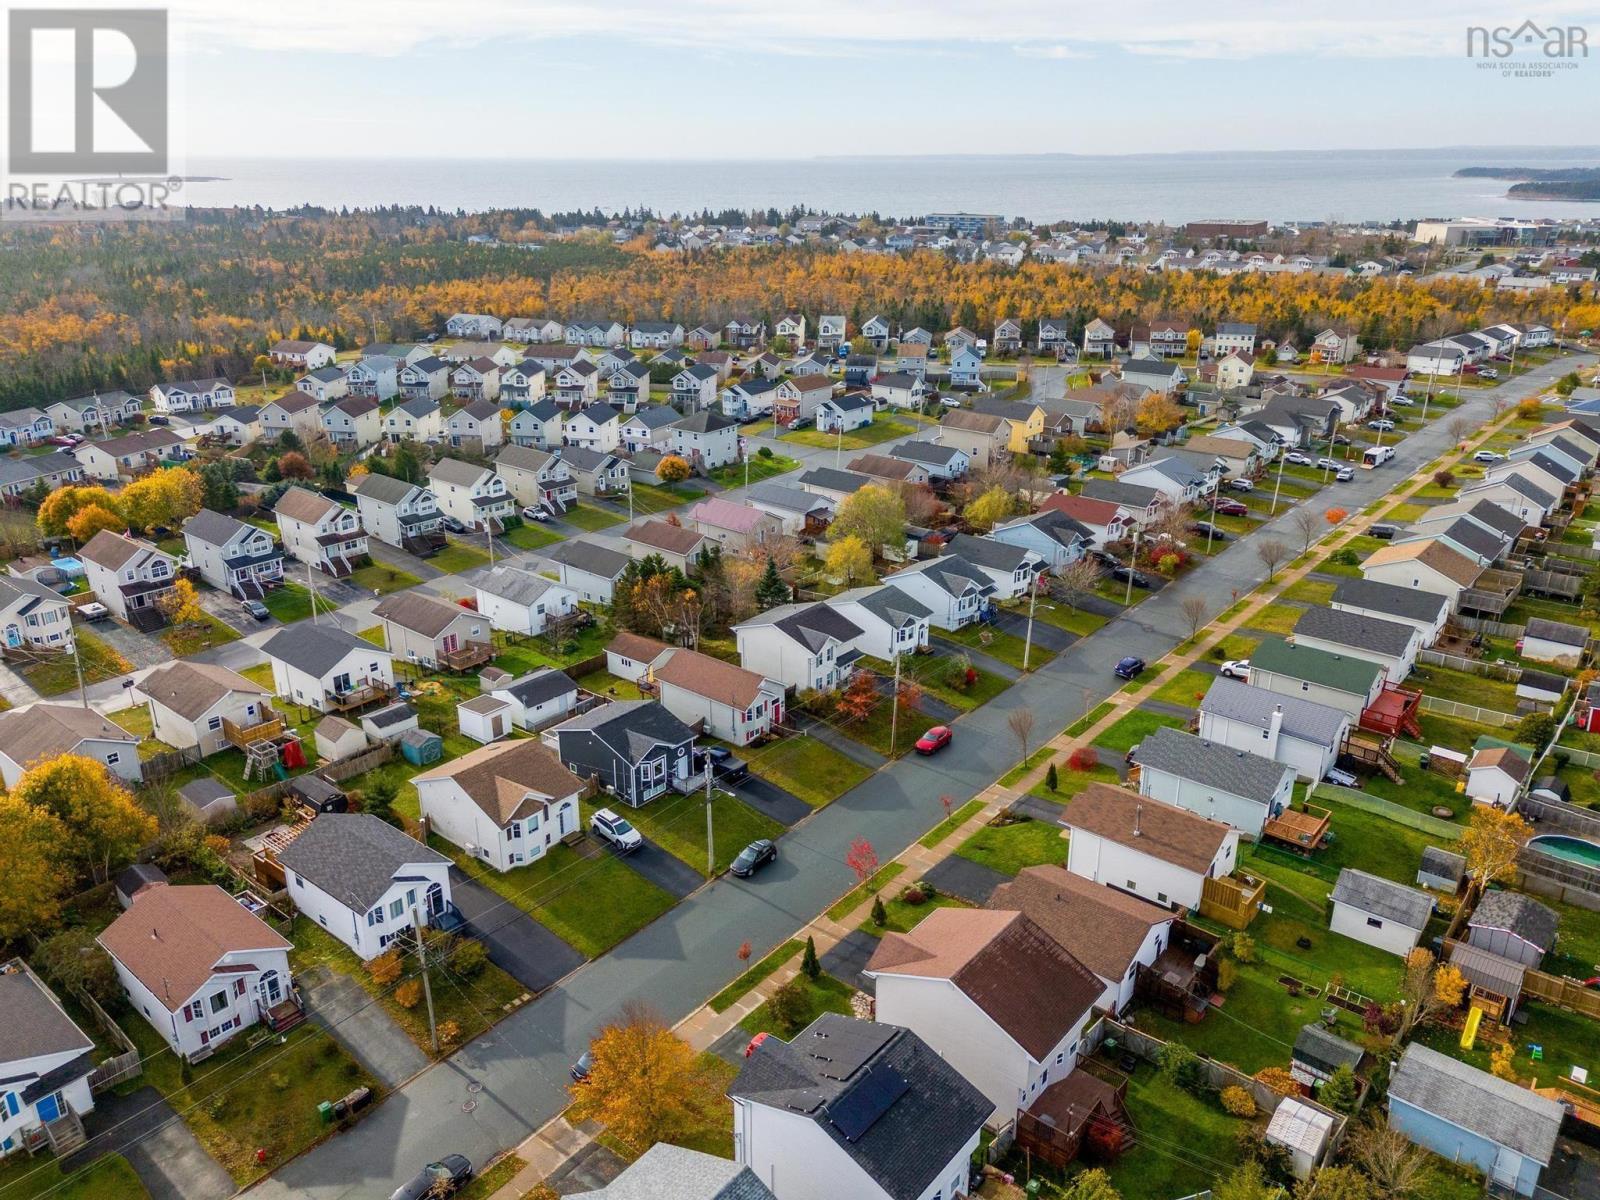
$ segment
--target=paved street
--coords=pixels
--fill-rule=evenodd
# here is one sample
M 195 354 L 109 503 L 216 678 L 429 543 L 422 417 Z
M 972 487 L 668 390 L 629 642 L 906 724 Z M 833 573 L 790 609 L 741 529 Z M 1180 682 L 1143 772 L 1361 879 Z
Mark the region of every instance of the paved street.
M 1054 661 L 957 722 L 963 753 L 925 758 L 913 756 L 889 764 L 783 839 L 783 867 L 747 881 L 719 879 L 468 1046 L 410 1082 L 356 1128 L 290 1164 L 252 1191 L 261 1197 L 330 1200 L 380 1195 L 429 1156 L 456 1150 L 480 1162 L 517 1143 L 566 1107 L 566 1067 L 582 1052 L 595 1029 L 629 1000 L 647 1001 L 671 1021 L 687 1015 L 741 971 L 737 948 L 747 939 L 758 958 L 826 908 L 855 882 L 844 858 L 853 839 L 865 836 L 887 862 L 943 817 L 939 796 L 950 793 L 961 803 L 997 779 L 1020 755 L 1006 718 L 1017 708 L 1032 710 L 1040 731 L 1058 731 L 1115 690 L 1111 666 L 1130 653 L 1155 661 L 1188 635 L 1182 601 L 1198 594 L 1215 614 L 1265 577 L 1250 537 L 1231 545 L 1210 563 L 1061 653 Z M 1389 467 L 1358 473 L 1336 493 L 1341 506 L 1357 512 L 1444 450 L 1449 440 L 1443 418 L 1408 438 Z M 1475 395 L 1457 411 L 1477 424 L 1488 418 L 1496 393 L 1512 403 L 1545 387 L 1568 368 L 1550 364 L 1494 392 Z M 1262 528 L 1296 545 L 1285 514 Z M 469 1081 L 484 1086 L 475 1106 L 463 1111 Z

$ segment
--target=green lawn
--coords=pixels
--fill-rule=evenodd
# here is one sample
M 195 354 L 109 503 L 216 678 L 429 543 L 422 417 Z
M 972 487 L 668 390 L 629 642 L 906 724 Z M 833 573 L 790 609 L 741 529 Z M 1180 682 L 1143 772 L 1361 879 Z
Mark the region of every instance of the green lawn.
M 1171 1200 L 1206 1190 L 1231 1168 L 1238 1158 L 1236 1135 L 1247 1123 L 1225 1112 L 1214 1096 L 1198 1097 L 1167 1081 L 1152 1064 L 1141 1064 L 1130 1079 L 1125 1100 L 1131 1120 L 1141 1132 L 1140 1144 L 1107 1168 L 1113 1186 L 1128 1200 Z
M 240 669 L 237 673 L 270 690 L 274 687 L 272 669 L 271 664 L 263 662 Z
M 1561 974 L 1569 974 L 1581 979 L 1600 974 L 1600 912 L 1583 908 L 1538 896 L 1541 903 L 1555 911 L 1559 919 L 1557 945 L 1544 964 L 1545 971 Z
M 180 1112 L 199 1141 L 242 1189 L 334 1131 L 320 1121 L 316 1106 L 322 1100 L 335 1099 L 362 1085 L 377 1088 L 378 1084 L 319 1027 L 308 1022 L 280 1039 L 270 1035 L 251 1047 L 252 1030 L 238 1035 L 215 1055 L 194 1067 L 186 1084 L 178 1058 L 148 1023 L 135 1015 L 120 1023 L 145 1058 L 142 1083 L 153 1085 Z M 256 1150 L 265 1150 L 265 1163 L 257 1165 Z
M 1586 1068 L 1591 1076 L 1600 1066 L 1600 1039 L 1596 1038 L 1594 1020 L 1576 1013 L 1555 1008 L 1536 1001 L 1524 1000 L 1518 1007 L 1518 1020 L 1526 1019 L 1526 1023 L 1513 1026 L 1514 1068 L 1522 1079 L 1536 1077 L 1542 1086 L 1552 1086 L 1575 1066 Z M 1461 1049 L 1459 1028 L 1436 1026 L 1424 1030 L 1420 1038 L 1426 1045 L 1485 1071 L 1489 1070 L 1494 1044 L 1479 1038 L 1471 1050 Z M 1536 1062 L 1531 1055 L 1531 1046 L 1541 1046 L 1542 1058 Z
M 802 465 L 798 460 L 786 455 L 775 453 L 768 457 L 758 453 L 748 458 L 748 482 L 752 484 L 796 470 Z M 746 463 L 742 461 L 716 468 L 709 473 L 712 480 L 724 487 L 742 487 L 746 481 Z
M 118 652 L 87 629 L 79 627 L 74 632 L 83 681 L 87 684 L 101 682 L 132 671 L 134 666 Z M 71 654 L 61 653 L 35 664 L 19 666 L 18 670 L 35 690 L 44 696 L 56 696 L 75 689 L 78 684 L 78 669 Z
M 399 568 L 373 562 L 354 570 L 347 580 L 350 584 L 379 594 L 391 592 L 415 586 L 421 582 L 420 578 Z
M 435 841 L 435 848 L 450 855 L 464 871 L 525 911 L 590 958 L 598 956 L 672 908 L 675 902 L 670 894 L 645 879 L 605 849 L 591 845 L 596 857 L 584 859 L 572 846 L 556 845 L 536 862 L 504 872 L 491 869 L 445 843 Z
M 998 782 L 1001 787 L 1012 787 L 1032 770 L 1044 764 L 1054 752 L 1048 747 L 1042 747 L 1031 752 L 1025 760 L 1019 762 L 1001 776 Z
M 519 637 L 515 642 L 505 633 L 495 632 L 495 665 L 517 676 L 544 666 L 563 667 L 600 655 L 614 634 L 608 623 L 602 620 L 582 630 L 572 639 L 572 649 L 553 648 L 547 639 Z
M 1438 698 L 1515 715 L 1517 709 L 1516 687 L 1512 683 L 1445 667 L 1419 664 L 1406 685 L 1419 687 L 1427 694 Z
M 700 793 L 681 795 L 671 793 L 626 814 L 642 834 L 702 874 L 706 874 L 706 825 L 704 796 Z M 711 808 L 715 858 L 713 874 L 722 873 L 743 848 L 753 841 L 764 838 L 774 840 L 782 834 L 784 827 L 771 818 L 753 809 L 729 793 L 714 788 Z M 585 805 L 583 816 L 586 824 L 591 807 Z
M 90 1165 L 65 1172 L 56 1160 L 46 1157 L 33 1158 L 23 1153 L 15 1153 L 0 1161 L 0 1195 L 7 1200 L 42 1200 L 47 1196 L 52 1200 L 149 1200 L 149 1194 L 128 1161 L 119 1154 L 109 1154 Z
M 826 805 L 870 776 L 871 771 L 817 738 L 802 736 L 793 736 L 749 752 L 747 758 L 756 774 L 791 793 L 814 808 Z
M 486 551 L 454 539 L 447 539 L 446 546 L 428 559 L 429 564 L 441 572 L 452 574 L 489 563 L 489 556 Z
M 536 522 L 525 522 L 522 525 L 509 529 L 499 539 L 522 550 L 537 550 L 563 540 L 561 535 Z
M 925 894 L 919 904 L 900 897 L 884 901 L 885 923 L 880 927 L 870 917 L 861 924 L 860 929 L 873 937 L 880 937 L 887 932 L 908 933 L 935 909 L 948 907 L 967 908 L 973 907 L 967 902 L 956 897 L 940 893 L 930 897 Z
M 239 632 L 207 612 L 202 621 L 187 623 L 181 626 L 172 626 L 162 630 L 159 636 L 175 656 L 181 658 L 237 639 L 241 636 Z
M 1207 692 L 1217 676 L 1190 668 L 1182 671 L 1162 684 L 1153 694 L 1154 699 L 1191 708 L 1197 708 L 1199 699 Z
M 861 449 L 887 441 L 912 436 L 917 432 L 917 427 L 884 414 L 878 414 L 870 425 L 842 434 L 811 429 L 785 432 L 779 440 L 807 446 L 833 449 L 841 445 L 846 450 Z
M 1025 867 L 1039 865 L 1061 865 L 1066 861 L 1067 843 L 1064 829 L 1049 822 L 1029 820 L 1020 820 L 1006 825 L 985 827 L 964 842 L 956 851 L 958 855 L 1013 877 Z
M 626 517 L 598 507 L 590 503 L 581 501 L 569 510 L 559 519 L 586 531 L 598 531 L 623 522 Z
M 1402 749 L 1395 755 L 1402 763 L 1403 783 L 1396 783 L 1382 774 L 1373 774 L 1365 780 L 1364 790 L 1369 794 L 1424 813 L 1430 813 L 1434 806 L 1448 807 L 1458 819 L 1472 808 L 1472 800 L 1456 790 L 1454 781 L 1432 771 L 1425 771 Z
M 1477 739 L 1484 734 L 1502 735 L 1504 731 L 1475 723 L 1424 712 L 1420 712 L 1418 720 L 1423 734 L 1421 741 L 1425 746 L 1440 745 L 1462 752 L 1470 752 Z
M 603 669 L 575 679 L 578 687 L 598 695 L 618 700 L 640 700 L 643 696 L 636 683 L 616 677 Z
M 705 489 L 682 483 L 671 488 L 649 484 L 633 483 L 631 487 L 633 512 L 637 515 L 650 515 L 672 509 L 705 496 Z
M 486 1169 L 475 1175 L 465 1188 L 456 1194 L 456 1200 L 488 1200 L 504 1187 L 528 1164 L 514 1153 L 507 1153 L 498 1158 Z
M 304 585 L 286 581 L 281 587 L 267 592 L 263 602 L 275 618 L 286 624 L 292 623 L 308 618 L 312 611 L 311 594 Z M 318 614 L 337 611 L 337 604 L 318 593 L 316 597 Z
M 975 798 L 952 810 L 949 817 L 941 819 L 939 823 L 919 839 L 919 844 L 928 849 L 932 849 L 983 808 L 983 800 Z
M 963 711 L 969 711 L 989 701 L 1011 685 L 1008 679 L 973 665 L 975 677 L 971 685 L 966 682 L 965 669 L 953 654 L 921 657 L 901 657 L 902 682 L 909 678 L 929 694 Z M 895 673 L 892 664 L 870 657 L 862 659 L 862 665 L 889 679 Z
M 1236 632 L 1226 636 L 1208 653 L 1214 659 L 1220 662 L 1249 658 L 1260 644 L 1262 639 Z
M 870 899 L 872 895 L 879 893 L 906 869 L 904 863 L 892 862 L 881 867 L 865 882 L 852 889 L 832 905 L 825 913 L 830 920 L 839 921 Z
M 143 705 L 136 705 L 107 714 L 109 720 L 128 732 L 142 738 L 152 737 L 153 723 L 149 707 Z
M 827 1012 L 849 1014 L 853 988 L 825 973 L 813 980 L 800 973 L 795 978 L 806 1000 L 797 1023 L 793 1028 L 779 1029 L 770 1012 L 770 1003 L 764 1003 L 741 1020 L 740 1027 L 752 1035 L 764 1032 L 773 1032 L 786 1039 L 807 1026 L 820 1015 Z
M 1183 728 L 1185 723 L 1177 717 L 1137 710 L 1128 713 L 1103 732 L 1093 743 L 1097 746 L 1119 752 L 1126 752 L 1159 727 Z
M 800 940 L 792 939 L 781 944 L 766 956 L 745 971 L 707 1003 L 714 1012 L 724 1012 L 751 990 L 780 969 L 803 951 L 804 945 Z
M 1086 636 L 1096 631 L 1108 622 L 1108 617 L 1071 607 L 1059 601 L 1048 605 L 1042 603 L 1036 606 L 1035 619 L 1080 636 Z
M 996 659 L 1019 670 L 1023 667 L 1025 639 L 976 622 L 956 632 L 939 632 L 939 639 Z M 1028 661 L 1030 670 L 1037 670 L 1054 657 L 1054 653 L 1035 642 L 1032 646 Z
M 1247 624 L 1252 629 L 1281 634 L 1286 634 L 1292 631 L 1305 610 L 1292 605 L 1272 603 L 1259 610 L 1249 618 Z

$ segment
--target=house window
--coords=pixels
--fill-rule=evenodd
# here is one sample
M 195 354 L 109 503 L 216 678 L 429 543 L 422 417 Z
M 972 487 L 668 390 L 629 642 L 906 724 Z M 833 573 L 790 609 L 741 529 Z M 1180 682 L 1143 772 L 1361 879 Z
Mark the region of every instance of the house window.
M 227 1009 L 229 1004 L 229 999 L 227 991 L 220 991 L 209 997 L 209 1004 L 212 1013 L 219 1013 Z
M 1166 893 L 1162 892 L 1158 892 L 1158 901 L 1163 904 L 1168 903 L 1168 897 Z
M 120 753 L 114 751 L 107 754 L 105 761 L 108 766 L 114 766 L 120 762 Z
M 1367 926 L 1372 928 L 1379 929 L 1383 928 L 1383 924 L 1382 920 L 1374 917 L 1367 917 L 1366 922 Z
M 399 919 L 405 910 L 405 902 L 403 898 L 396 897 L 390 904 L 389 913 L 392 918 Z
M 207 726 L 208 730 L 214 732 L 222 729 L 222 718 L 219 716 L 213 716 L 208 719 Z
M 1136 881 L 1129 879 L 1126 884 L 1126 890 L 1136 890 L 1137 886 Z
M 383 908 L 381 906 L 368 912 L 367 917 L 367 925 L 372 926 L 384 923 L 385 919 Z

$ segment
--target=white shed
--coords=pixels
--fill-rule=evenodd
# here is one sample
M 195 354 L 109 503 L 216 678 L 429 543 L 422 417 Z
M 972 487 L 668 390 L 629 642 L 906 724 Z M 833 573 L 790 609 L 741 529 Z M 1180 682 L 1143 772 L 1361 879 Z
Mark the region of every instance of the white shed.
M 316 749 L 320 757 L 332 762 L 360 753 L 367 748 L 367 736 L 361 729 L 339 716 L 331 715 L 323 718 L 315 728 Z
M 512 727 L 512 706 L 510 702 L 493 695 L 480 695 L 457 704 L 458 726 L 461 733 L 481 743 L 488 744 L 507 736 Z
M 1428 893 L 1349 867 L 1342 869 L 1330 898 L 1332 906 L 1330 931 L 1405 957 L 1417 946 L 1433 910 L 1434 900 Z
M 1268 1143 L 1282 1146 L 1288 1151 L 1296 1179 L 1307 1179 L 1320 1160 L 1332 1135 L 1334 1122 L 1333 1115 L 1293 1097 L 1285 1097 L 1274 1111 L 1264 1136 Z

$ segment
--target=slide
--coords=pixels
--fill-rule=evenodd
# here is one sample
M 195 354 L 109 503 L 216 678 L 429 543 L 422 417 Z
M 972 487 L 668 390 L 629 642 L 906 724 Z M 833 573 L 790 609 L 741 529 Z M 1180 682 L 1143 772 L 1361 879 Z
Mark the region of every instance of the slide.
M 281 760 L 273 764 L 275 774 L 279 780 L 286 780 L 290 777 L 287 769 Z
M 1461 1048 L 1465 1050 L 1472 1050 L 1475 1040 L 1483 1015 L 1483 1010 L 1474 1006 L 1470 1011 L 1464 1026 L 1460 1041 Z

